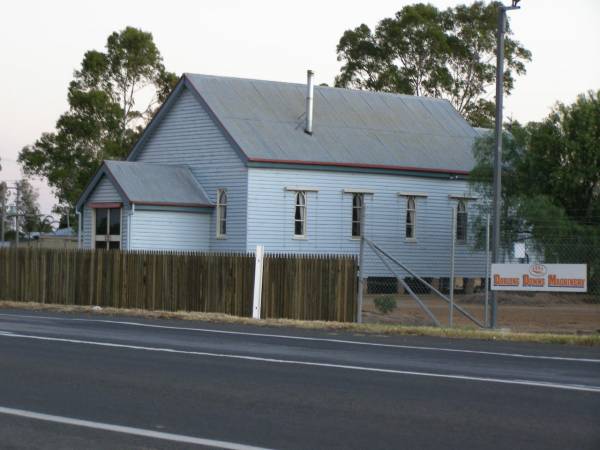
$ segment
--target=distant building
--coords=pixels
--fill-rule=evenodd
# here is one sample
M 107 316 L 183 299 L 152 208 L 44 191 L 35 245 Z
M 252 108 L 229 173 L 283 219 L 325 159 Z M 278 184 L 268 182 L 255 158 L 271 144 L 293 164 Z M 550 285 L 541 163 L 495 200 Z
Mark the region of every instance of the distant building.
M 106 248 L 205 251 L 253 251 L 259 243 L 269 252 L 316 253 L 358 253 L 360 233 L 367 232 L 413 267 L 423 267 L 434 276 L 447 276 L 447 260 L 441 264 L 439 254 L 447 255 L 450 244 L 449 235 L 440 236 L 440 230 L 450 229 L 452 205 L 457 207 L 459 217 L 457 231 L 458 243 L 467 242 L 468 216 L 474 213 L 466 177 L 475 164 L 471 146 L 480 133 L 469 125 L 447 100 L 317 86 L 313 87 L 311 74 L 307 85 L 203 75 L 185 74 L 132 150 L 126 161 L 105 161 L 77 203 L 77 212 L 83 215 L 81 237 L 84 248 Z M 472 250 L 466 245 L 457 245 L 457 255 L 472 256 Z M 361 205 L 366 204 L 366 224 L 359 223 Z M 477 272 L 483 260 L 472 257 L 471 267 Z
M 29 233 L 29 239 L 21 241 L 21 245 L 33 248 L 50 248 L 54 249 L 77 248 L 78 244 L 77 235 L 75 231 L 71 228 L 62 228 L 52 232 L 35 232 Z

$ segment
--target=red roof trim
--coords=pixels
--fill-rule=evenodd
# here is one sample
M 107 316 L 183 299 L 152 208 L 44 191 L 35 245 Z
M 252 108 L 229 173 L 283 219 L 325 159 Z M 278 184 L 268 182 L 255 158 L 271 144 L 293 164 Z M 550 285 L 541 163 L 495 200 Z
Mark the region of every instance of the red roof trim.
M 189 203 L 167 202 L 163 202 L 141 201 L 137 201 L 133 200 L 132 203 L 138 205 L 161 206 L 168 206 L 191 207 L 213 207 L 214 205 L 207 204 L 193 203 Z
M 124 203 L 118 202 L 98 202 L 94 203 L 90 203 L 88 206 L 91 208 L 121 208 L 123 204 Z
M 464 175 L 468 175 L 469 171 L 458 170 L 414 167 L 386 165 L 359 163 L 347 163 L 327 162 L 292 160 L 280 160 L 257 158 L 249 158 L 249 162 L 275 163 L 286 164 L 311 165 L 317 165 L 339 167 L 350 167 L 376 169 L 397 170 L 418 172 L 441 173 Z

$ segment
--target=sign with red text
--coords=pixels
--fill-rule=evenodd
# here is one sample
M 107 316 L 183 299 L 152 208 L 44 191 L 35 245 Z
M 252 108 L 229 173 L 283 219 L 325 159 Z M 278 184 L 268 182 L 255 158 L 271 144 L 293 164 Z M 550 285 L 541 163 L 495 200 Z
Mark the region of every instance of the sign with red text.
M 587 292 L 587 264 L 492 264 L 491 271 L 491 290 L 502 291 L 539 291 L 572 292 Z

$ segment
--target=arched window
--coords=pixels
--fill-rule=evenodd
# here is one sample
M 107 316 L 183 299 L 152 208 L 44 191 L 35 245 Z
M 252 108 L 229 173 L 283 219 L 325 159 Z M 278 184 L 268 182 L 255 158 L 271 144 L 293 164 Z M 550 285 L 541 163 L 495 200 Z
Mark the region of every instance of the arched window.
M 457 206 L 456 229 L 456 240 L 459 241 L 464 242 L 467 240 L 468 218 L 468 212 L 466 206 L 465 200 L 459 200 Z
M 414 197 L 407 197 L 406 215 L 405 234 L 405 239 L 416 239 L 416 205 Z
M 300 191 L 296 193 L 295 205 L 294 220 L 294 237 L 306 237 L 306 196 L 305 192 Z
M 361 212 L 363 205 L 363 193 L 354 193 L 353 196 L 352 219 L 352 237 L 360 237 L 362 231 L 361 216 Z
M 217 238 L 225 238 L 227 235 L 227 192 L 223 189 L 219 189 L 217 192 Z

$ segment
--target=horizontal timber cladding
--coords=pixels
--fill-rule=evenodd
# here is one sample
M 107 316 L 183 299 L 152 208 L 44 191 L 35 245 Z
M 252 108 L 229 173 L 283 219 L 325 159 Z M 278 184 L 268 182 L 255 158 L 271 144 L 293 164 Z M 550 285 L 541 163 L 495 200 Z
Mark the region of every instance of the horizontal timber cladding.
M 241 316 L 251 316 L 255 261 L 253 254 L 223 253 L 82 250 L 62 250 L 19 248 L 0 249 L 0 300 L 28 301 L 68 305 L 95 305 L 103 307 L 128 308 L 153 310 L 213 312 Z M 323 320 L 352 321 L 355 316 L 357 288 L 357 266 L 355 258 L 333 255 L 305 256 L 291 255 L 267 255 L 264 262 L 262 316 L 303 320 Z
M 449 194 L 469 196 L 470 186 L 467 180 L 421 178 L 417 177 L 371 174 L 278 169 L 263 169 L 251 168 L 249 172 L 247 249 L 263 244 L 268 252 L 319 254 L 358 255 L 360 240 L 352 237 L 352 218 L 353 192 L 365 191 L 366 215 L 366 236 L 418 274 L 425 277 L 448 277 L 451 243 L 452 208 L 459 202 L 456 198 L 450 198 Z M 485 254 L 473 245 L 476 234 L 469 228 L 468 242 L 456 245 L 456 276 L 470 277 L 484 276 Z M 314 190 L 306 191 L 306 237 L 302 239 L 294 238 L 295 192 L 285 189 L 289 186 L 309 186 Z M 393 276 L 372 251 L 366 251 L 365 273 L 369 276 Z M 413 194 L 416 207 L 416 230 L 414 239 L 406 239 L 407 193 Z M 479 209 L 475 200 L 465 202 L 469 212 L 469 223 L 474 224 Z
M 211 202 L 216 203 L 217 189 L 227 189 L 227 237 L 223 239 L 216 239 L 216 215 L 212 215 L 210 223 L 210 251 L 246 251 L 247 170 L 244 164 L 221 130 L 189 89 L 185 87 L 174 101 L 169 111 L 152 132 L 132 160 L 147 163 L 186 165 L 205 190 Z
M 130 250 L 165 250 L 188 251 L 208 251 L 210 246 L 209 239 L 210 223 L 211 217 L 210 213 L 204 213 L 169 211 L 153 211 L 137 210 L 131 215 Z

